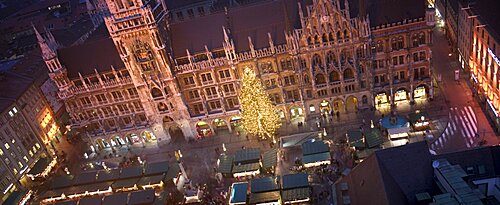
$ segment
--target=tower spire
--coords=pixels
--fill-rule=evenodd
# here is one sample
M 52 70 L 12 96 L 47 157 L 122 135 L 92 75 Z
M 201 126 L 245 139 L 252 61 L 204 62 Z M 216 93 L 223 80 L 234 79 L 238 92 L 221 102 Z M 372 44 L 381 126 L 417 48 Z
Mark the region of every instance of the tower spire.
M 47 43 L 45 39 L 43 38 L 34 25 L 33 23 L 32 26 L 33 28 L 39 45 L 42 53 L 43 58 L 45 59 L 49 59 L 55 57 L 55 52 L 50 47 Z

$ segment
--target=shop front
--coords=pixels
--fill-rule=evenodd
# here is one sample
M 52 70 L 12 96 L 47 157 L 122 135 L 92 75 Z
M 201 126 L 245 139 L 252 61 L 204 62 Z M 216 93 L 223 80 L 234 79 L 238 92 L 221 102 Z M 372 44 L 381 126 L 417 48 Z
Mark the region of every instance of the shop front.
M 157 138 L 156 137 L 153 133 L 148 131 L 144 131 L 142 135 L 144 141 L 147 142 L 156 142 Z
M 201 121 L 196 124 L 197 136 L 198 139 L 203 139 L 203 138 L 212 136 L 212 131 L 209 125 L 209 124 L 204 121 Z
M 130 134 L 126 139 L 128 143 L 132 145 L 135 144 L 142 143 L 141 139 L 138 135 L 134 134 Z
M 375 96 L 375 103 L 378 107 L 379 106 L 385 105 L 389 103 L 387 94 L 384 92 L 380 93 Z
M 295 106 L 290 109 L 291 118 L 294 119 L 299 117 L 303 117 L 303 109 L 297 106 Z
M 404 89 L 401 89 L 397 90 L 397 91 L 394 96 L 394 101 L 397 102 L 403 102 L 408 100 L 408 98 L 407 91 Z
M 215 119 L 213 122 L 213 124 L 216 130 L 217 129 L 227 129 L 227 125 L 225 121 L 221 119 Z
M 416 98 L 425 98 L 426 96 L 426 89 L 424 85 L 423 85 L 416 87 L 416 89 L 414 90 L 414 94 L 413 97 Z
M 493 104 L 489 99 L 486 99 L 486 108 L 488 115 L 488 116 L 491 120 L 495 126 L 494 128 L 496 132 L 499 132 L 500 130 L 500 123 L 499 114 L 497 110 Z
M 323 100 L 320 104 L 320 110 L 322 114 L 329 114 L 331 110 L 331 107 L 329 102 L 325 100 Z

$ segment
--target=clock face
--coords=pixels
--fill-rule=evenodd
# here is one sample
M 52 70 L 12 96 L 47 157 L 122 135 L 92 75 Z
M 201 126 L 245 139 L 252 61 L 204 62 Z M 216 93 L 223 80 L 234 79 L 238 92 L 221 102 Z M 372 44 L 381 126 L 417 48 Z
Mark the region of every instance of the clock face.
M 153 57 L 151 49 L 149 45 L 140 41 L 136 41 L 134 48 L 135 57 L 138 62 L 144 62 L 153 60 Z

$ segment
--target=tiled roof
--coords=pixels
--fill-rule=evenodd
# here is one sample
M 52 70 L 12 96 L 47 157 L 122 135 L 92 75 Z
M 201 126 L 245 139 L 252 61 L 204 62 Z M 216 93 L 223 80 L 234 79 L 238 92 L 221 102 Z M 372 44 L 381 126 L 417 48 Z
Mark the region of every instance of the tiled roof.
M 284 32 L 286 27 L 287 17 L 290 24 L 290 29 L 299 24 L 297 1 L 287 0 L 279 0 L 277 1 L 268 1 L 256 4 L 229 9 L 227 15 L 223 12 L 220 12 L 206 16 L 173 24 L 171 27 L 172 31 L 172 44 L 174 57 L 186 56 L 186 49 L 189 49 L 191 54 L 203 52 L 205 44 L 210 49 L 222 48 L 223 38 L 223 34 L 222 27 L 224 26 L 230 30 L 229 34 L 234 41 L 237 52 L 247 51 L 250 50 L 249 46 L 248 37 L 251 36 L 255 49 L 269 47 L 268 38 L 268 31 L 271 35 L 275 45 L 286 43 Z
M 416 199 L 415 194 L 428 191 L 433 188 L 433 171 L 431 157 L 426 142 L 419 142 L 401 146 L 377 151 L 368 157 L 348 174 L 335 183 L 338 190 L 338 201 L 342 201 L 342 198 L 348 196 L 352 204 L 416 204 Z
M 399 22 L 405 19 L 413 19 L 423 17 L 425 17 L 425 12 L 426 6 L 424 0 L 364 0 L 365 4 L 366 12 L 368 13 L 370 22 L 370 26 L 373 27 L 385 24 Z M 352 17 L 357 16 L 359 11 L 359 0 L 349 0 L 350 12 Z
M 66 66 L 69 78 L 72 79 L 78 78 L 78 73 L 82 73 L 82 76 L 93 74 L 95 73 L 94 69 L 100 72 L 109 71 L 113 65 L 115 69 L 120 69 L 125 67 L 105 26 L 101 25 L 89 38 L 86 42 L 81 45 L 74 46 L 58 50 L 59 59 L 64 66 Z

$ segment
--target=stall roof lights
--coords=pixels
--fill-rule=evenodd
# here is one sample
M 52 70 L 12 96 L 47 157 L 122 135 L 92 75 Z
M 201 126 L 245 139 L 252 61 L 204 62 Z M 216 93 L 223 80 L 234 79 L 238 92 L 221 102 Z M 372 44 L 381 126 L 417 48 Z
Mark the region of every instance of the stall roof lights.
M 488 49 L 488 53 L 490 54 L 497 64 L 498 65 L 500 66 L 500 60 L 498 58 L 489 47 Z

